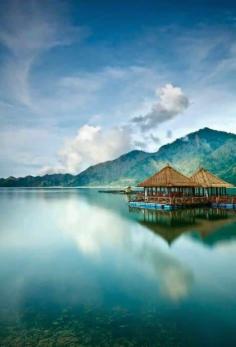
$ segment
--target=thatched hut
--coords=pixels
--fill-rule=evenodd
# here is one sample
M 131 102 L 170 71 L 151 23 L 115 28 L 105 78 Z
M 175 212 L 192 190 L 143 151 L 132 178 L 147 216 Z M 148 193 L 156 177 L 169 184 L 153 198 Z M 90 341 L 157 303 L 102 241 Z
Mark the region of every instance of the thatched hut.
M 219 178 L 203 168 L 201 168 L 198 170 L 191 176 L 191 180 L 194 181 L 198 188 L 196 188 L 196 193 L 199 195 L 215 196 L 219 196 L 226 195 L 226 190 L 227 188 L 231 188 L 234 186 L 229 183 Z
M 169 165 L 167 165 L 162 169 L 158 172 L 149 178 L 138 184 L 138 186 L 144 188 L 145 197 L 152 196 L 194 196 L 195 192 L 195 188 L 197 185 L 192 179 L 184 175 Z

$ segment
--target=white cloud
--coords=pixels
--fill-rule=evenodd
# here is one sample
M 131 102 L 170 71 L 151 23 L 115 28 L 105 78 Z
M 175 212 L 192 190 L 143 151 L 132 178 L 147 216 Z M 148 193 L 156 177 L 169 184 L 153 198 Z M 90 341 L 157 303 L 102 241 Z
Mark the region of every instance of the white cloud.
M 166 84 L 161 90 L 156 92 L 157 96 L 159 96 L 159 100 L 153 105 L 151 111 L 144 115 L 138 116 L 133 118 L 133 122 L 138 125 L 141 129 L 146 131 L 155 128 L 160 124 L 165 122 L 173 118 L 182 113 L 187 109 L 189 105 L 189 101 L 187 97 L 183 92 L 181 88 L 173 86 L 172 84 Z
M 85 125 L 78 130 L 77 136 L 67 141 L 59 153 L 59 159 L 60 165 L 55 168 L 45 167 L 41 170 L 41 174 L 56 172 L 67 172 L 75 174 L 91 165 L 106 161 L 117 157 L 131 148 L 131 137 L 127 128 L 115 127 L 107 130 L 97 126 Z
M 90 166 L 99 163 L 109 160 L 114 159 L 132 149 L 137 148 L 149 150 L 156 150 L 159 143 L 159 139 L 155 134 L 150 132 L 150 130 L 180 114 L 188 107 L 189 103 L 188 99 L 179 87 L 175 87 L 171 84 L 167 84 L 160 90 L 159 101 L 152 106 L 152 111 L 143 116 L 130 119 L 122 126 L 106 129 L 99 126 L 94 126 L 86 124 L 79 128 L 77 135 L 73 138 L 67 141 L 64 146 L 60 151 L 58 160 L 60 164 L 56 167 L 43 167 L 40 174 L 59 172 L 66 172 L 76 174 Z M 81 85 L 79 79 L 66 81 L 70 83 L 68 84 L 76 87 Z M 134 127 L 133 122 L 137 123 L 144 132 L 138 133 Z
M 137 120 L 132 125 L 133 148 L 137 147 L 154 152 L 161 145 L 170 141 L 170 137 L 165 135 L 170 128 L 173 132 L 171 140 L 205 126 L 213 127 L 217 129 L 235 131 L 235 80 L 232 75 L 235 70 L 235 27 L 229 28 L 200 24 L 193 27 L 184 29 L 175 25 L 165 28 L 152 28 L 133 41 L 129 40 L 112 46 L 108 38 L 107 42 L 96 40 L 96 30 L 93 39 L 78 46 L 76 41 L 88 34 L 88 30 L 74 25 L 78 18 L 74 18 L 67 4 L 53 0 L 44 1 L 34 0 L 10 0 L 1 3 L 0 24 L 0 42 L 7 50 L 2 50 L 0 71 L 1 75 L 0 88 L 0 117 L 1 127 L 12 125 L 16 128 L 15 134 L 22 127 L 56 127 L 59 133 L 60 142 L 55 144 L 49 136 L 46 147 L 61 148 L 64 140 L 84 124 L 92 124 L 101 126 L 101 133 L 108 123 L 112 129 L 115 125 L 127 124 L 130 117 Z M 26 173 L 20 169 L 20 162 L 18 167 L 6 164 L 4 174 L 22 175 Z M 48 51 L 59 46 L 72 44 L 70 49 L 60 49 L 47 56 Z M 51 166 L 57 159 L 54 152 L 49 160 L 42 160 L 42 167 L 48 161 Z M 188 99 L 180 88 L 173 85 L 181 85 L 191 100 L 191 108 L 188 108 Z M 56 56 L 57 63 L 55 68 L 51 69 L 52 59 Z M 163 86 L 154 98 L 153 89 Z M 17 145 L 14 158 L 21 158 Z M 35 173 L 35 169 L 27 169 L 27 173 Z M 10 142 L 17 142 L 12 135 Z M 174 84 L 164 85 L 170 80 Z M 0 156 L 5 160 L 4 151 Z M 63 165 L 58 164 L 58 171 Z M 221 122 L 223 114 L 225 122 Z M 30 145 L 28 149 L 32 153 Z
M 2 74 L 5 85 L 8 89 L 12 97 L 18 102 L 30 108 L 34 109 L 35 105 L 31 99 L 32 93 L 30 83 L 30 74 L 33 66 L 42 53 L 49 49 L 57 46 L 70 44 L 73 40 L 77 40 L 81 38 L 83 31 L 81 28 L 75 28 L 65 22 L 62 16 L 62 10 L 59 4 L 52 1 L 43 4 L 39 1 L 35 0 L 30 1 L 28 0 L 24 1 L 10 0 L 4 11 L 0 14 L 0 43 L 8 49 L 9 56 L 2 70 Z
M 17 129 L 8 127 L 0 129 L 0 146 L 1 150 L 0 157 L 0 165 L 2 172 L 2 176 L 9 177 L 9 173 L 5 171 L 8 166 L 10 168 L 10 175 L 15 175 L 13 171 L 20 167 L 21 167 L 21 175 L 38 174 L 38 170 L 44 165 L 51 162 L 51 165 L 55 165 L 56 160 L 55 155 L 57 153 L 57 149 L 61 142 L 60 134 L 58 129 L 53 128 L 17 128 Z
M 46 111 L 51 110 L 47 113 L 60 114 L 65 115 L 65 112 L 71 116 L 77 119 L 79 113 L 82 109 L 82 113 L 86 112 L 88 114 L 94 113 L 94 109 L 103 115 L 103 119 L 108 121 L 114 124 L 111 114 L 122 122 L 127 114 L 132 114 L 137 106 L 140 108 L 140 99 L 143 103 L 147 92 L 152 93 L 154 87 L 157 83 L 155 73 L 152 69 L 144 68 L 134 65 L 130 65 L 125 67 L 106 66 L 96 71 L 90 72 L 81 71 L 67 76 L 63 76 L 52 85 L 54 93 L 47 98 L 42 98 L 38 101 L 40 108 Z M 109 97 L 110 93 L 113 97 Z M 137 98 L 139 101 L 137 104 Z

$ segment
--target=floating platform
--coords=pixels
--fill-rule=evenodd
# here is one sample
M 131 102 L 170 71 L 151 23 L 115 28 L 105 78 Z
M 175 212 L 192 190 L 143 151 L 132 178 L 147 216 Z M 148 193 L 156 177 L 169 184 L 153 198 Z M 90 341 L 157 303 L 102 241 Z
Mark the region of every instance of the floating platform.
M 169 210 L 169 211 L 183 208 L 196 207 L 196 205 L 191 205 L 193 206 L 187 205 L 189 206 L 184 205 L 164 204 L 152 202 L 136 201 L 130 201 L 129 204 L 130 207 L 136 208 L 158 210 Z M 235 209 L 236 211 L 236 204 L 228 203 L 211 203 L 211 201 L 208 205 L 208 206 L 213 208 L 230 209 Z
M 236 204 L 228 203 L 213 203 L 210 205 L 214 208 L 230 209 L 236 209 Z
M 180 208 L 177 206 L 165 204 L 156 203 L 146 202 L 129 202 L 129 206 L 131 207 L 138 208 L 155 209 L 162 210 L 172 210 Z

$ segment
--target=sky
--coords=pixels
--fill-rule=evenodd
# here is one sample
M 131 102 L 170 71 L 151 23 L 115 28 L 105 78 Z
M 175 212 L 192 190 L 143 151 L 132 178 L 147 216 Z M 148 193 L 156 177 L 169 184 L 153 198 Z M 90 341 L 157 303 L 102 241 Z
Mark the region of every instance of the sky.
M 236 111 L 236 3 L 232 1 L 205 1 L 111 0 L 44 1 L 36 0 L 7 0 L 0 3 L 0 177 L 32 175 L 67 172 L 76 174 L 96 163 L 113 159 L 133 149 L 138 149 L 153 152 L 161 146 L 198 129 L 206 127 L 236 133 L 235 115 Z

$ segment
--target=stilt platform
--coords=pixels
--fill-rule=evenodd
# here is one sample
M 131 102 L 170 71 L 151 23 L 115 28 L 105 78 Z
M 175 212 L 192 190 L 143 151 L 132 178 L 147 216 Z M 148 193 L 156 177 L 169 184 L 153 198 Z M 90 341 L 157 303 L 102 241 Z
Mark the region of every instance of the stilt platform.
M 160 197 L 156 196 L 158 197 L 154 197 L 146 199 L 147 200 L 138 198 L 128 202 L 130 207 L 139 208 L 153 209 L 162 210 L 172 210 L 195 207 L 201 207 L 205 206 L 214 208 L 231 209 L 236 209 L 236 197 L 229 196 L 221 197 L 180 197 L 176 198 L 170 197 Z

